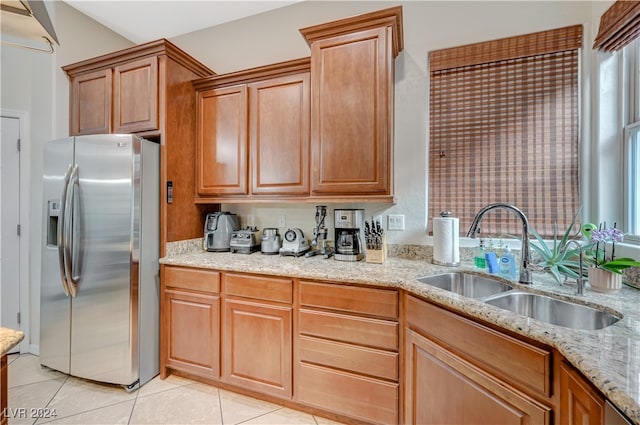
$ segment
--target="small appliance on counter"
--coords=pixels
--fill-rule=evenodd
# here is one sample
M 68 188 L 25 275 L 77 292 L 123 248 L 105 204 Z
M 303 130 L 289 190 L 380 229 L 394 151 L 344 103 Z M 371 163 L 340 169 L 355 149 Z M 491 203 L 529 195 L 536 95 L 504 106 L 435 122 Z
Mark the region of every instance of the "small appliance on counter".
M 257 242 L 256 234 L 258 231 L 257 227 L 246 227 L 245 229 L 233 231 L 230 242 L 230 252 L 233 253 L 250 254 L 256 251 L 260 250 L 261 245 Z
M 317 205 L 315 216 L 316 226 L 313 231 L 314 235 L 311 244 L 312 249 L 305 254 L 306 257 L 311 257 L 317 255 L 323 255 L 326 260 L 333 255 L 333 249 L 330 243 L 331 241 L 327 240 L 328 229 L 325 227 L 326 209 L 327 207 L 323 205 Z
M 335 244 L 335 259 L 342 261 L 360 261 L 364 256 L 364 252 L 365 248 L 362 242 L 364 231 L 363 227 L 364 219 L 364 209 L 335 209 L 334 214 Z
M 279 251 L 281 256 L 294 256 L 296 257 L 304 255 L 310 248 L 308 241 L 305 238 L 303 233 L 301 229 L 297 228 L 289 229 L 285 232 L 283 243 Z
M 204 229 L 205 249 L 210 252 L 225 252 L 230 251 L 230 242 L 234 231 L 239 230 L 239 227 L 237 215 L 226 211 L 207 214 Z
M 262 235 L 260 249 L 262 254 L 269 255 L 273 255 L 278 254 L 281 247 L 281 238 L 278 232 L 277 228 L 265 228 Z

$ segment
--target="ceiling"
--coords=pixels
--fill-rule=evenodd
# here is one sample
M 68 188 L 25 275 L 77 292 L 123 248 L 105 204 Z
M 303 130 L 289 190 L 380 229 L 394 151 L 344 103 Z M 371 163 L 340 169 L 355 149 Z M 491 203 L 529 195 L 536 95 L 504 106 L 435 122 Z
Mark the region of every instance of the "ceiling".
M 169 38 L 272 10 L 298 2 L 303 0 L 285 0 L 261 1 L 237 0 L 233 1 L 213 0 L 184 1 L 180 0 L 166 1 L 132 0 L 121 1 L 105 0 L 63 0 L 69 5 L 119 34 L 134 43 L 138 44 L 162 38 Z

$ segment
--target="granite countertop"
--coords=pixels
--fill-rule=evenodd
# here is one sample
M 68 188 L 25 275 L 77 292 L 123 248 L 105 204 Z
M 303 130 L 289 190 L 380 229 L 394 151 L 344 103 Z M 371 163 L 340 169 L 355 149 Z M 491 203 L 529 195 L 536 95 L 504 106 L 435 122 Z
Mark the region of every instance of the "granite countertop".
M 4 327 L 0 327 L 0 356 L 4 356 L 10 350 L 22 341 L 24 337 L 24 333 L 21 331 L 17 331 Z
M 435 265 L 424 259 L 414 260 L 395 257 L 389 258 L 382 264 L 371 264 L 363 262 L 343 262 L 325 259 L 319 256 L 309 258 L 270 256 L 257 253 L 250 255 L 223 253 L 213 253 L 197 250 L 193 252 L 174 253 L 160 260 L 161 264 L 209 268 L 219 270 L 255 273 L 399 288 L 460 312 L 541 342 L 555 348 L 601 390 L 606 397 L 638 425 L 640 425 L 640 290 L 625 286 L 616 294 L 601 294 L 587 290 L 587 297 L 574 297 L 575 286 L 559 285 L 547 275 L 534 273 L 534 285 L 525 285 L 509 282 L 515 288 L 570 299 L 586 304 L 594 304 L 622 314 L 623 318 L 615 324 L 600 330 L 592 331 L 571 329 L 552 325 L 512 313 L 454 293 L 417 281 L 416 277 L 456 270 L 472 271 L 471 264 L 453 268 Z

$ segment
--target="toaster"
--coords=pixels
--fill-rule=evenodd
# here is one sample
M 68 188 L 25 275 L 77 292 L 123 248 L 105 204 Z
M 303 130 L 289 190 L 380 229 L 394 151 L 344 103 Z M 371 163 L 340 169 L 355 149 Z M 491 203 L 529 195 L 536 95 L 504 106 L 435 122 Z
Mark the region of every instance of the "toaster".
M 260 250 L 260 244 L 257 240 L 255 235 L 258 231 L 257 228 L 248 227 L 244 229 L 232 232 L 232 236 L 230 242 L 230 252 L 235 253 L 250 254 L 256 251 Z
M 207 214 L 204 229 L 204 241 L 206 250 L 212 252 L 221 252 L 230 251 L 230 243 L 233 231 L 238 231 L 239 227 L 237 215 L 232 213 L 223 211 L 224 212 L 216 212 Z

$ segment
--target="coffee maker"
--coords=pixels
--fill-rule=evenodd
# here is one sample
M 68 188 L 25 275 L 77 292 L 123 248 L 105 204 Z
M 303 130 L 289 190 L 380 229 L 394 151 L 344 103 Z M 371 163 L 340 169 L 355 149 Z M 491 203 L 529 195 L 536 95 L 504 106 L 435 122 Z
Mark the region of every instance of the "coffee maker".
M 335 259 L 342 261 L 360 261 L 364 256 L 364 245 L 362 240 L 364 232 L 363 226 L 364 220 L 364 209 L 335 209 L 334 214 L 335 244 Z

